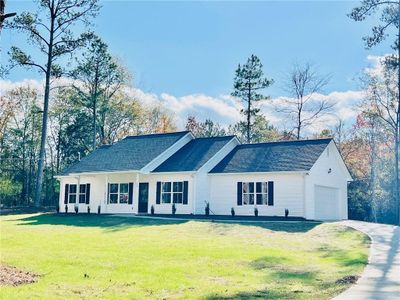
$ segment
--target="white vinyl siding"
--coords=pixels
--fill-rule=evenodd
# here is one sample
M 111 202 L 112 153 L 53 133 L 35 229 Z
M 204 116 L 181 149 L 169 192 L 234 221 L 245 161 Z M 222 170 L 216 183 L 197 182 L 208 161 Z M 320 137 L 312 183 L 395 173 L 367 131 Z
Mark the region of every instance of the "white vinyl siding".
M 284 216 L 285 209 L 289 209 L 289 216 L 293 216 L 304 217 L 304 199 L 303 195 L 304 189 L 304 174 L 274 174 L 244 173 L 242 174 L 214 174 L 209 176 L 209 196 L 210 208 L 215 214 L 222 215 L 230 215 L 230 211 L 233 206 L 235 210 L 236 215 L 254 215 L 254 207 L 257 204 L 249 205 L 243 205 L 244 200 L 242 195 L 242 205 L 237 205 L 237 182 L 253 182 L 255 191 L 255 204 L 257 199 L 257 194 L 256 183 L 274 181 L 274 203 L 272 206 L 264 205 L 257 205 L 260 216 Z M 267 203 L 267 196 L 262 196 Z

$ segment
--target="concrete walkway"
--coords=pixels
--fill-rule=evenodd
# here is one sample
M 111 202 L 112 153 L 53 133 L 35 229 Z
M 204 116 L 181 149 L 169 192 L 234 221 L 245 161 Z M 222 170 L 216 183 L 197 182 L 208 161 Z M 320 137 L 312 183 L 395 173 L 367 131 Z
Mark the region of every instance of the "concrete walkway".
M 339 222 L 342 224 L 354 228 L 367 234 L 371 237 L 372 241 L 369 257 L 369 263 L 366 267 L 361 277 L 356 284 L 338 296 L 333 300 L 343 300 L 347 299 L 352 300 L 367 300 L 372 299 L 376 300 L 385 299 L 400 299 L 400 227 L 388 225 L 354 221 L 349 221 Z

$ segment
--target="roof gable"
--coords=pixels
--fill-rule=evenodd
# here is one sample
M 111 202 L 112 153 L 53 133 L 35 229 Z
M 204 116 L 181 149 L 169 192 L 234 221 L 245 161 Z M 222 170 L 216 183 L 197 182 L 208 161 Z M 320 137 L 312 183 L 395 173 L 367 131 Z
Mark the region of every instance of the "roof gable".
M 202 167 L 206 163 L 220 150 L 230 141 L 235 137 L 233 136 L 226 136 L 222 137 L 197 138 L 192 140 L 184 146 L 153 171 L 154 172 L 179 172 L 196 171 Z
M 186 131 L 183 132 L 179 132 L 160 134 L 153 134 L 137 136 L 129 136 L 115 144 L 100 147 L 75 164 L 65 169 L 60 175 L 67 175 L 73 173 L 98 172 L 129 171 L 127 170 L 140 170 L 158 156 L 190 132 Z
M 301 171 L 309 171 L 332 139 L 319 139 L 315 140 L 289 141 L 253 144 L 247 144 L 239 145 L 209 172 L 211 173 L 234 173 L 257 172 L 278 172 Z

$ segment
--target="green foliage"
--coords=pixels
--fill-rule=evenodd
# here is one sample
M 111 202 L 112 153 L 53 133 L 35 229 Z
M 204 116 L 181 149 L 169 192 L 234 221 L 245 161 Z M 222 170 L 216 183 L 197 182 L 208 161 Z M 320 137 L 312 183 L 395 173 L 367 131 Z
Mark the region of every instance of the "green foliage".
M 360 6 L 353 8 L 352 12 L 349 15 L 349 17 L 356 21 L 364 21 L 366 18 L 378 13 L 380 13 L 380 18 L 381 24 L 374 25 L 372 28 L 372 34 L 369 36 L 365 36 L 363 39 L 367 48 L 371 48 L 379 44 L 388 37 L 388 31 L 390 31 L 390 27 L 398 28 L 399 20 L 399 4 L 398 2 L 382 0 L 363 0 Z M 398 42 L 396 41 L 392 48 L 398 49 Z
M 250 132 L 250 138 L 253 143 L 258 143 L 274 141 L 280 139 L 281 139 L 282 135 L 277 128 L 270 124 L 270 123 L 263 114 L 259 114 L 254 117 L 254 121 L 251 127 Z M 230 126 L 228 130 L 229 133 L 237 136 L 240 141 L 246 142 L 247 138 L 247 124 L 243 120 L 239 122 Z
M 19 200 L 20 199 L 18 199 L 22 189 L 22 185 L 20 183 L 10 180 L 12 179 L 0 177 L 0 204 L 7 207 L 10 206 L 14 206 L 18 204 Z

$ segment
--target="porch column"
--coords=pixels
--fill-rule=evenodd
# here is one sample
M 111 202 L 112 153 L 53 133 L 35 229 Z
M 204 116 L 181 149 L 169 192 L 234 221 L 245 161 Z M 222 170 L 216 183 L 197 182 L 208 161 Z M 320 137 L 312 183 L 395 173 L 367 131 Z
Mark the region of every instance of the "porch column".
M 79 204 L 80 188 L 80 175 L 78 175 L 77 180 L 77 189 L 76 194 L 77 192 L 76 197 L 76 201 L 75 205 L 77 205 L 78 209 L 78 213 L 79 211 L 79 206 L 80 202 Z
M 134 185 L 133 202 L 133 213 L 138 214 L 139 206 L 139 184 L 140 180 L 139 173 L 136 173 L 136 176 Z
M 108 191 L 108 187 L 109 179 L 108 175 L 105 175 L 105 182 L 104 195 L 101 207 L 101 212 L 107 212 L 107 205 Z

